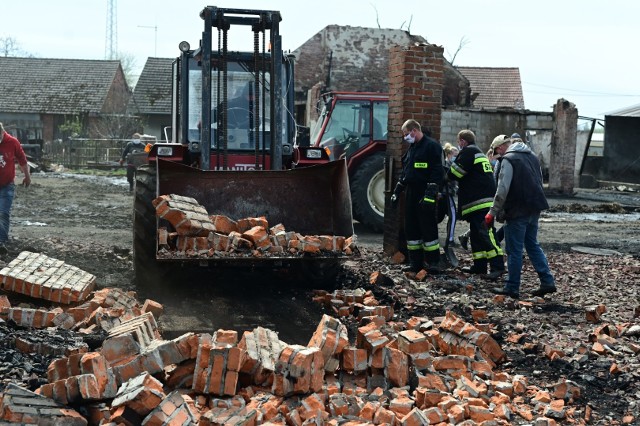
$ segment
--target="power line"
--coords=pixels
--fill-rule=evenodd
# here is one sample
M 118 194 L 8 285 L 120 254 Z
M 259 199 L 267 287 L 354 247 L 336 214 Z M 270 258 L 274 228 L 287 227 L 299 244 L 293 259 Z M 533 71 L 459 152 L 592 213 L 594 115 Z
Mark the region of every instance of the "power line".
M 599 92 L 577 89 L 573 89 L 554 86 L 534 83 L 526 82 L 523 81 L 523 84 L 527 84 L 529 85 L 549 88 L 561 90 L 565 91 L 576 92 L 584 93 L 584 96 L 592 95 L 597 96 L 610 96 L 631 97 L 640 97 L 640 94 L 631 94 L 609 93 Z M 540 93 L 546 93 L 544 92 L 537 92 Z
M 634 95 L 612 94 L 589 94 L 571 93 L 571 96 L 582 97 L 640 97 L 640 95 Z M 543 94 L 556 95 L 559 93 L 557 92 L 544 92 L 538 91 L 528 90 L 525 92 L 530 93 Z M 558 89 L 561 90 L 565 90 L 563 89 Z

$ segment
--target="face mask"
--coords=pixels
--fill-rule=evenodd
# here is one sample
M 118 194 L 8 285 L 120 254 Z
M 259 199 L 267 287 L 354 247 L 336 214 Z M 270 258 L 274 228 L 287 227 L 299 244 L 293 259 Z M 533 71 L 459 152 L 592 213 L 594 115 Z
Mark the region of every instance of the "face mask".
M 413 144 L 415 141 L 415 137 L 413 137 L 409 132 L 404 138 L 404 140 L 410 144 Z
M 456 160 L 457 156 L 452 156 L 451 161 L 454 162 Z

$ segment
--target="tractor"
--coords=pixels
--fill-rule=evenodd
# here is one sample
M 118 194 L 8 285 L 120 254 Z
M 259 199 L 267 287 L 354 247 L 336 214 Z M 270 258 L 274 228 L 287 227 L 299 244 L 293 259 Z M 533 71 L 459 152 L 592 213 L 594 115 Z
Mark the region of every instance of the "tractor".
M 369 92 L 339 92 L 335 91 L 322 94 L 319 108 L 320 112 L 318 120 L 310 132 L 309 140 L 298 144 L 294 151 L 294 164 L 298 167 L 321 164 L 340 159 L 346 159 L 347 163 L 353 207 L 353 217 L 363 224 L 376 231 L 382 231 L 384 220 L 385 192 L 385 175 L 384 164 L 387 139 L 388 105 L 388 94 Z

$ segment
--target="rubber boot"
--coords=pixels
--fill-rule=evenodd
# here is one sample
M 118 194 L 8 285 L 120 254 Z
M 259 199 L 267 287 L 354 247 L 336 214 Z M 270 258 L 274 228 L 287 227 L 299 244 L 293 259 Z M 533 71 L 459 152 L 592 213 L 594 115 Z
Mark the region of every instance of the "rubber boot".
M 462 272 L 474 274 L 487 274 L 487 261 L 488 260 L 484 259 L 473 260 L 473 266 L 469 267 L 466 267 L 462 268 Z
M 489 261 L 490 265 L 490 272 L 487 277 L 487 278 L 492 280 L 496 280 L 505 274 L 504 257 L 500 255 L 493 258 Z
M 427 271 L 431 274 L 438 274 L 442 272 L 440 260 L 441 256 L 439 250 L 437 251 L 425 252 L 425 262 L 424 266 Z
M 416 250 L 409 250 L 408 252 L 409 262 L 409 266 L 403 268 L 403 272 L 412 272 L 416 273 L 423 269 L 423 251 L 420 249 Z

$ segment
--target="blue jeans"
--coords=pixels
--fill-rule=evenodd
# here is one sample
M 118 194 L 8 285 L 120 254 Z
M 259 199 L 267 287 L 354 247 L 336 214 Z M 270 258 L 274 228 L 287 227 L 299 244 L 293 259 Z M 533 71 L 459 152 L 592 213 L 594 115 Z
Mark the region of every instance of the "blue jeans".
M 508 276 L 505 282 L 505 289 L 511 292 L 519 293 L 520 284 L 521 280 L 523 247 L 524 247 L 531 262 L 540 279 L 541 287 L 555 287 L 555 281 L 548 264 L 547 259 L 537 240 L 539 214 L 535 214 L 506 221 L 504 226 L 507 257 Z
M 10 214 L 15 193 L 15 185 L 16 184 L 12 183 L 7 185 L 0 188 L 0 244 L 5 244 L 8 240 L 9 231 L 10 223 Z

